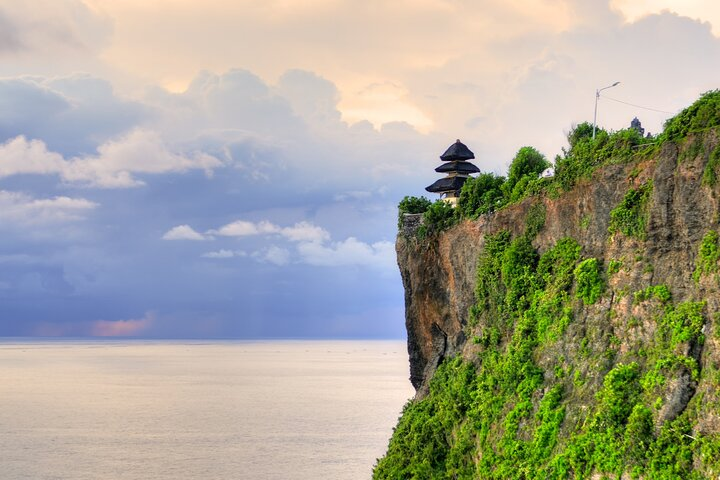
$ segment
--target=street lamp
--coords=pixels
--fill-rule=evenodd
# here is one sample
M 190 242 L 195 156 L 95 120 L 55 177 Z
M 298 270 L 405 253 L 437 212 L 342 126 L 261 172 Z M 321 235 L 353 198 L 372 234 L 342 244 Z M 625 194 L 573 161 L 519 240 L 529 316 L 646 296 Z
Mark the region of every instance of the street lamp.
M 598 89 L 596 91 L 595 105 L 594 112 L 593 129 L 592 138 L 595 139 L 596 129 L 597 112 L 598 100 L 600 96 L 600 92 L 607 89 L 617 86 L 620 82 L 618 81 L 609 86 Z

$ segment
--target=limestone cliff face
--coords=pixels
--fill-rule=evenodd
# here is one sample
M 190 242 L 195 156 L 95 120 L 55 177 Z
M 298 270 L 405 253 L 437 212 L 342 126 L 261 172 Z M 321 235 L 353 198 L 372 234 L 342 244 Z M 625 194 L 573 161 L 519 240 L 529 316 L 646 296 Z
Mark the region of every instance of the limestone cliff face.
M 695 358 L 702 371 L 720 366 L 719 324 L 714 321 L 720 311 L 720 292 L 716 275 L 702 275 L 697 282 L 693 277 L 700 243 L 708 232 L 719 228 L 719 186 L 709 187 L 702 184 L 702 177 L 710 155 L 720 143 L 717 132 L 710 131 L 696 138 L 690 137 L 680 145 L 667 142 L 656 155 L 645 160 L 605 167 L 559 198 L 530 198 L 473 221 L 466 221 L 435 237 L 419 242 L 406 232 L 399 235 L 396 246 L 398 262 L 405 290 L 406 314 L 411 380 L 421 399 L 427 392 L 428 383 L 439 363 L 446 357 L 460 355 L 473 362 L 478 348 L 470 339 L 479 327 L 468 327 L 468 311 L 475 301 L 476 263 L 488 236 L 504 230 L 515 237 L 524 233 L 529 212 L 540 203 L 545 207 L 545 222 L 532 243 L 541 254 L 563 237 L 571 237 L 581 245 L 583 257 L 595 257 L 605 266 L 608 288 L 596 304 L 587 306 L 578 301 L 573 308 L 573 319 L 559 342 L 544 350 L 536 362 L 548 372 L 557 367 L 559 358 L 581 370 L 591 382 L 586 395 L 593 395 L 602 383 L 602 375 L 616 364 L 636 360 L 638 352 L 652 343 L 657 327 L 653 302 L 639 302 L 633 294 L 654 285 L 667 285 L 675 303 L 704 300 L 704 342 L 684 344 L 682 354 Z M 679 368 L 665 384 L 663 405 L 658 415 L 659 422 L 676 417 L 695 395 L 705 394 L 706 405 L 720 400 L 712 380 L 706 375 L 694 376 Z M 611 210 L 620 204 L 628 190 L 649 182 L 653 185 L 648 211 L 645 240 L 609 233 Z M 711 433 L 720 433 L 720 417 L 708 408 L 706 414 L 699 414 L 698 430 Z M 591 364 L 580 355 L 581 341 L 595 352 L 613 348 L 614 357 L 601 360 L 604 364 Z M 565 429 L 572 429 L 573 411 L 581 409 L 583 405 L 569 403 Z M 611 261 L 621 266 L 615 274 L 607 274 Z

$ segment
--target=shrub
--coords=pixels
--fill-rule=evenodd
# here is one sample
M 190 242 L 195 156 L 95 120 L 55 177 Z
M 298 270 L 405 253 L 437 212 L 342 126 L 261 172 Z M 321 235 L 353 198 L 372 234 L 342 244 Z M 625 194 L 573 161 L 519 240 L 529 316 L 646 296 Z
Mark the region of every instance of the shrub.
M 509 168 L 507 182 L 502 186 L 506 197 L 509 203 L 515 202 L 526 196 L 530 192 L 529 184 L 538 179 L 539 175 L 551 165 L 547 160 L 544 155 L 532 147 L 527 146 L 521 148 L 515 156 Z
M 400 202 L 398 206 L 398 228 L 402 228 L 403 214 L 422 214 L 429 208 L 432 202 L 425 197 L 405 196 Z
M 586 122 L 574 127 L 568 135 L 569 149 L 563 149 L 563 156 L 557 155 L 555 162 L 555 178 L 564 190 L 568 190 L 580 179 L 588 177 L 598 166 L 612 162 L 624 162 L 629 160 L 633 157 L 636 147 L 647 142 L 637 130 L 631 128 L 609 133 L 599 127 L 593 140 L 592 135 L 592 125 Z
M 526 307 L 530 299 L 531 289 L 533 285 L 534 278 L 533 274 L 538 261 L 538 255 L 527 236 L 521 236 L 512 241 L 503 254 L 502 267 L 502 279 L 506 289 L 506 302 L 509 308 L 516 311 Z
M 608 266 L 608 274 L 611 275 L 617 274 L 619 272 L 623 265 L 622 261 L 613 259 L 611 259 Z
M 558 241 L 555 246 L 546 252 L 541 258 L 538 264 L 537 273 L 542 284 L 547 285 L 553 283 L 559 290 L 566 290 L 571 287 L 573 279 L 573 271 L 580 257 L 581 246 L 572 238 L 563 238 Z
M 480 309 L 489 309 L 491 305 L 497 305 L 504 292 L 500 278 L 503 254 L 510 243 L 510 234 L 506 231 L 502 231 L 496 234 L 487 236 L 485 240 L 485 246 L 478 259 L 476 273 L 476 281 L 475 296 Z
M 626 194 L 621 203 L 614 209 L 610 212 L 610 224 L 608 230 L 611 233 L 621 232 L 628 237 L 634 237 L 644 241 L 646 236 L 647 214 L 648 201 L 651 195 L 653 186 L 651 180 L 636 189 L 630 189 Z
M 489 173 L 483 173 L 474 178 L 469 178 L 463 185 L 458 202 L 458 208 L 463 217 L 474 219 L 480 215 L 492 212 L 502 207 L 506 203 L 502 188 L 506 178 Z
M 459 460 L 473 446 L 463 439 L 470 435 L 468 431 L 454 440 L 448 435 L 455 430 L 464 416 L 471 401 L 471 396 L 476 378 L 475 370 L 472 364 L 461 362 L 459 358 L 442 362 L 430 383 L 430 395 L 422 401 L 411 401 L 407 404 L 391 439 L 386 456 L 378 461 L 373 474 L 373 478 L 403 479 L 408 478 L 436 478 L 448 469 L 458 468 Z
M 718 260 L 720 260 L 720 249 L 718 233 L 713 230 L 711 230 L 706 233 L 701 242 L 696 260 L 696 267 L 693 274 L 693 279 L 698 283 L 701 277 L 701 276 L 710 273 L 714 273 L 718 271 Z
M 443 200 L 438 200 L 430 205 L 423 214 L 423 223 L 418 231 L 421 238 L 431 235 L 435 235 L 442 231 L 447 229 L 456 224 L 458 219 L 455 209 L 451 204 Z
M 644 463 L 648 448 L 654 439 L 654 426 L 652 412 L 650 409 L 641 404 L 636 404 L 629 416 L 624 436 L 624 446 L 625 455 L 629 463 L 634 464 Z
M 686 137 L 689 133 L 698 132 L 708 128 L 720 125 L 720 90 L 716 89 L 705 93 L 696 101 L 691 105 L 683 110 L 677 115 L 666 121 L 662 135 L 659 137 L 664 141 L 675 141 Z
M 695 302 L 687 301 L 679 304 L 673 309 L 668 312 L 661 320 L 661 325 L 662 329 L 670 339 L 671 345 L 676 345 L 683 342 L 689 342 L 701 340 L 703 327 L 705 322 L 705 318 L 703 312 L 705 306 L 705 302 Z
M 597 258 L 588 258 L 580 263 L 574 270 L 574 275 L 577 288 L 576 293 L 577 298 L 582 299 L 585 305 L 593 305 L 600 297 L 605 289 L 605 282 L 602 276 Z
M 526 228 L 525 235 L 530 238 L 535 238 L 545 225 L 546 217 L 546 208 L 544 203 L 539 202 L 532 205 L 528 210 L 525 220 Z
M 603 386 L 598 395 L 599 408 L 597 417 L 598 427 L 602 428 L 622 426 L 627 420 L 630 415 L 636 400 L 641 392 L 639 368 L 637 363 L 633 362 L 627 365 L 620 363 L 607 373 L 603 381 Z
M 708 186 L 712 187 L 716 185 L 717 179 L 717 171 L 720 164 L 720 144 L 714 148 L 709 157 L 705 168 L 703 173 L 702 184 Z
M 639 290 L 634 293 L 634 303 L 637 304 L 645 301 L 651 298 L 655 298 L 664 304 L 668 303 L 672 297 L 671 293 L 669 289 L 666 285 L 661 284 L 661 285 L 650 286 L 642 290 Z

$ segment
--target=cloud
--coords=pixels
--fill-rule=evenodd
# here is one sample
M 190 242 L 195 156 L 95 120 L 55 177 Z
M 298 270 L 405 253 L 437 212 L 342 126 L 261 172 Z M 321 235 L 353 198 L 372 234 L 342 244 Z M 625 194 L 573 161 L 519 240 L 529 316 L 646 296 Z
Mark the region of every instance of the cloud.
M 32 335 L 47 337 L 77 336 L 106 337 L 132 337 L 141 336 L 154 326 L 157 320 L 155 312 L 149 311 L 141 318 L 137 319 L 115 320 L 106 320 L 76 321 L 57 323 L 47 322 L 41 322 L 33 326 L 31 332 Z
M 368 244 L 360 241 L 352 236 L 343 241 L 335 242 L 328 246 L 317 243 L 303 243 L 298 246 L 298 250 L 303 262 L 311 265 L 332 267 L 355 266 L 362 266 L 376 268 L 384 270 L 395 267 L 395 252 L 394 245 L 390 242 L 384 241 Z
M 67 167 L 66 163 L 61 155 L 57 153 L 48 151 L 44 142 L 37 140 L 28 140 L 23 136 L 19 136 L 6 142 L 0 146 L 0 177 L 5 177 L 22 174 L 57 174 L 62 172 Z
M 20 38 L 19 32 L 17 27 L 4 11 L 0 10 L 0 54 L 10 52 L 15 52 L 25 48 Z
M 11 136 L 20 132 L 37 131 L 38 124 L 45 122 L 47 118 L 61 115 L 73 107 L 70 99 L 33 78 L 28 77 L 0 79 L 0 101 L 3 107 L 0 113 L 0 133 L 4 136 Z
M 272 9 L 246 2 L 214 2 L 210 6 L 174 1 L 173 16 L 164 15 L 162 2 L 121 2 L 65 0 L 0 1 L 0 83 L 0 180 L 5 203 L 0 205 L 0 249 L 4 254 L 37 258 L 38 264 L 3 263 L 0 269 L 0 333 L 28 334 L 39 317 L 62 323 L 83 322 L 67 334 L 86 334 L 96 318 L 136 319 L 137 313 L 157 309 L 164 313 L 144 335 L 211 335 L 246 336 L 328 335 L 327 320 L 352 315 L 376 317 L 376 323 L 354 320 L 361 335 L 371 335 L 402 318 L 372 314 L 402 308 L 402 292 L 390 241 L 396 232 L 395 204 L 405 195 L 420 195 L 436 177 L 437 158 L 458 136 L 475 151 L 480 169 L 502 173 L 518 147 L 531 144 L 551 158 L 565 144 L 564 131 L 574 122 L 592 119 L 595 88 L 622 80 L 612 96 L 632 103 L 671 111 L 689 104 L 700 92 L 716 87 L 719 44 L 709 25 L 668 13 L 624 21 L 603 2 L 537 0 L 421 1 L 408 5 L 387 2 L 369 7 L 365 2 L 275 2 Z M 636 115 L 654 133 L 665 117 L 601 99 L 598 118 L 602 126 L 621 129 Z M 101 6 L 118 26 L 114 37 L 100 15 L 83 16 L 84 5 Z M 196 242 L 158 243 L 163 236 Z M 421 122 L 434 131 L 420 134 L 413 124 Z M 238 46 L 228 57 L 226 43 Z M 301 65 L 305 70 L 284 70 L 290 65 Z M 197 74 L 199 65 L 215 71 Z
M 144 317 L 139 319 L 117 320 L 99 320 L 94 322 L 90 327 L 88 332 L 90 336 L 103 337 L 116 337 L 139 336 L 152 326 L 156 318 L 154 312 L 147 312 Z
M 132 176 L 136 174 L 180 173 L 193 169 L 203 169 L 207 175 L 211 175 L 214 168 L 222 167 L 222 163 L 214 157 L 201 152 L 196 152 L 190 157 L 171 152 L 164 143 L 158 133 L 139 129 L 118 140 L 105 143 L 98 148 L 98 155 L 71 160 L 69 167 L 61 175 L 68 181 L 103 188 L 127 188 L 145 184 Z
M 69 184 L 99 188 L 129 188 L 145 185 L 144 181 L 135 177 L 139 174 L 154 175 L 170 173 L 181 173 L 194 169 L 203 170 L 208 176 L 212 175 L 213 169 L 221 167 L 222 163 L 215 158 L 202 152 L 194 152 L 190 157 L 169 151 L 158 133 L 138 129 L 119 139 L 107 142 L 99 147 L 97 155 L 78 157 L 67 160 L 57 153 L 48 151 L 45 144 L 38 140 L 28 140 L 22 136 L 9 140 L 0 146 L 0 177 L 7 177 L 20 174 L 57 175 Z
M 0 1 L 0 24 L 7 33 L 0 35 L 0 54 L 4 50 L 9 53 L 29 53 L 48 57 L 61 52 L 76 51 L 87 52 L 96 51 L 107 43 L 111 30 L 111 21 L 92 10 L 81 0 L 31 0 L 26 2 Z
M 293 138 L 305 133 L 303 120 L 294 113 L 289 101 L 277 93 L 256 74 L 244 69 L 232 68 L 222 74 L 205 71 L 197 75 L 192 81 L 185 92 L 175 95 L 157 95 L 154 99 L 165 108 L 170 107 L 170 116 L 163 119 L 184 132 L 199 124 L 206 130 L 235 130 L 273 138 L 281 131 L 283 135 Z M 175 110 L 182 105 L 181 116 L 175 116 Z
M 340 94 L 336 86 L 331 82 L 315 73 L 296 69 L 286 71 L 280 78 L 277 85 L 278 92 L 289 101 L 294 113 L 311 125 L 335 126 L 341 122 L 341 115 L 337 108 L 340 98 Z
M 85 74 L 76 74 L 56 77 L 28 76 L 0 79 L 0 142 L 20 135 L 41 140 L 50 148 L 67 156 L 83 155 L 95 150 L 101 144 L 129 132 L 149 116 L 150 108 L 138 102 L 117 96 L 110 81 Z
M 23 193 L 0 190 L 0 221 L 24 225 L 45 225 L 76 221 L 84 219 L 87 213 L 99 205 L 83 198 L 72 198 L 64 196 L 49 198 L 36 198 Z
M 332 267 L 359 266 L 385 270 L 395 269 L 395 252 L 393 243 L 384 241 L 368 244 L 351 237 L 339 242 L 331 242 L 331 234 L 325 229 L 307 221 L 298 222 L 288 227 L 281 227 L 269 221 L 252 222 L 238 219 L 215 230 L 209 230 L 206 234 L 229 237 L 275 236 L 295 244 L 295 254 L 301 263 L 316 266 Z M 289 264 L 293 254 L 291 250 L 273 245 L 253 253 L 252 257 L 259 261 L 281 266 Z M 207 238 L 186 225 L 170 230 L 166 236 L 176 229 L 183 229 L 177 234 L 177 239 L 190 239 L 197 240 Z M 245 252 L 223 249 L 203 254 L 204 258 L 230 258 L 238 256 L 244 256 Z
M 240 250 L 235 250 L 219 249 L 221 250 L 202 253 L 201 257 L 205 258 L 218 259 L 222 259 L 238 257 L 247 257 L 247 252 Z
M 263 221 L 256 223 L 242 220 L 238 220 L 225 225 L 216 230 L 211 230 L 207 232 L 210 234 L 231 237 L 237 237 L 252 236 L 256 235 L 278 233 L 281 228 L 267 221 Z
M 661 13 L 666 10 L 672 11 L 680 15 L 687 16 L 691 18 L 709 21 L 713 26 L 713 31 L 716 36 L 720 36 L 720 6 L 715 2 L 711 0 L 697 0 L 693 1 L 675 0 L 610 0 L 610 6 L 619 11 L 630 21 L 635 21 L 651 14 L 656 14 Z
M 310 242 L 319 243 L 330 239 L 330 235 L 328 231 L 309 222 L 303 221 L 296 224 L 290 227 L 286 227 L 279 230 L 280 235 L 292 242 Z
M 201 241 L 208 240 L 208 238 L 202 234 L 196 231 L 187 224 L 183 225 L 176 226 L 167 231 L 162 237 L 163 240 L 168 240 L 172 241 L 177 240 L 182 240 Z
M 253 222 L 242 220 L 238 220 L 222 226 L 218 229 L 208 231 L 208 234 L 229 237 L 244 237 L 262 235 L 271 235 L 275 234 L 293 242 L 320 242 L 330 239 L 330 234 L 326 230 L 311 223 L 306 221 L 299 222 L 289 227 L 281 227 L 268 221 Z
M 342 120 L 338 106 L 337 88 L 329 81 L 312 72 L 293 70 L 286 72 L 275 85 L 265 82 L 250 72 L 234 69 L 222 74 L 204 72 L 196 77 L 185 92 L 174 95 L 156 88 L 147 100 L 154 105 L 159 117 L 158 128 L 164 132 L 171 132 L 169 138 L 209 153 L 243 174 L 250 184 L 261 186 L 264 192 L 282 182 L 284 189 L 274 189 L 268 200 L 281 199 L 300 188 L 315 191 L 322 189 L 356 191 L 372 191 L 378 187 L 376 182 L 392 165 L 393 173 L 398 178 L 417 176 L 414 167 L 428 144 L 428 137 L 420 134 L 408 125 L 388 126 L 383 133 L 362 125 L 351 127 Z
M 288 227 L 281 227 L 266 220 L 255 222 L 237 220 L 214 230 L 209 230 L 206 235 L 216 235 L 220 237 L 230 237 L 275 236 L 296 244 L 295 250 L 302 263 L 315 266 L 337 267 L 350 266 L 364 266 L 383 270 L 394 268 L 395 251 L 392 243 L 384 241 L 367 244 L 353 237 L 338 242 L 331 242 L 331 234 L 325 229 L 307 221 L 298 222 Z M 280 266 L 289 264 L 293 253 L 285 248 L 272 246 L 252 254 L 252 258 Z M 187 225 L 181 225 L 166 233 L 165 239 L 180 239 L 199 240 L 207 238 Z M 237 256 L 244 256 L 245 252 L 223 249 L 206 253 L 201 257 L 210 258 L 231 258 Z
M 64 265 L 56 260 L 44 258 L 38 255 L 20 254 L 0 256 L 0 281 L 3 285 L 3 289 L 11 298 L 23 291 L 31 290 L 43 297 L 58 296 L 65 299 L 76 292 L 76 288 Z
M 367 199 L 372 197 L 372 192 L 366 191 L 347 191 L 334 195 L 334 200 L 340 202 L 350 200 L 362 200 Z
M 278 247 L 273 245 L 264 250 L 253 253 L 252 257 L 258 260 L 258 261 L 270 263 L 279 266 L 284 266 L 289 263 L 291 255 L 290 251 L 284 248 Z

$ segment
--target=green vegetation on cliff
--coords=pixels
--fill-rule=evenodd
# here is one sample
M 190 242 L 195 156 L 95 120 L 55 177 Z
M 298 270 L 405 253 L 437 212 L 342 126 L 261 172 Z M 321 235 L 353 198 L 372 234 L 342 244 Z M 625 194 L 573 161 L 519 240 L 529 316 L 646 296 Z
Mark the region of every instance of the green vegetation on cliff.
M 704 274 L 717 273 L 718 269 L 718 260 L 720 260 L 720 238 L 715 230 L 710 230 L 705 235 L 700 246 L 696 262 L 696 267 L 692 277 L 697 283 Z
M 475 218 L 482 214 L 490 213 L 500 208 L 507 202 L 503 188 L 505 184 L 505 178 L 497 176 L 491 173 L 482 173 L 476 177 L 468 179 L 462 187 L 458 204 L 458 210 L 461 215 L 466 218 Z
M 444 356 L 416 399 L 406 404 L 385 456 L 377 461 L 375 479 L 707 479 L 720 477 L 720 287 L 720 216 L 716 213 L 718 190 L 714 187 L 720 149 L 720 90 L 704 94 L 697 102 L 667 122 L 665 132 L 649 140 L 632 131 L 608 133 L 601 130 L 593 141 L 587 124 L 578 125 L 568 136 L 569 149 L 555 160 L 555 178 L 538 178 L 539 166 L 525 176 L 525 191 L 550 196 L 544 201 L 532 200 L 504 214 L 503 207 L 520 199 L 512 194 L 519 182 L 488 174 L 466 183 L 458 209 L 427 216 L 438 226 L 422 241 L 432 244 L 445 225 L 495 212 L 496 222 L 489 218 L 474 256 L 478 257 L 474 279 L 457 268 L 454 288 L 463 283 L 474 287 L 475 301 L 458 327 L 463 344 Z M 556 195 L 591 176 L 598 166 L 638 161 L 596 173 L 599 177 L 628 183 L 587 190 L 596 196 L 575 210 Z M 429 248 L 428 260 L 447 266 L 451 261 Z M 439 285 L 436 301 L 451 302 L 446 289 Z M 460 228 L 452 233 L 455 242 L 464 237 Z M 437 270 L 418 268 L 422 275 Z M 431 321 L 442 322 L 442 314 Z
M 718 459 L 702 459 L 699 451 L 720 451 L 720 437 L 692 435 L 690 427 L 697 414 L 693 403 L 676 417 L 660 423 L 664 394 L 672 377 L 698 380 L 699 366 L 691 351 L 704 341 L 704 302 L 672 303 L 669 289 L 662 284 L 649 287 L 633 297 L 636 304 L 644 303 L 655 312 L 656 334 L 650 346 L 627 357 L 633 361 L 611 365 L 613 339 L 608 340 L 606 349 L 581 345 L 574 358 L 558 358 L 554 369 L 543 368 L 538 362 L 561 341 L 568 344 L 567 332 L 575 314 L 598 301 L 606 288 L 598 259 L 581 257 L 578 243 L 566 237 L 542 255 L 537 254 L 526 235 L 512 240 L 506 231 L 487 237 L 485 248 L 478 261 L 476 289 L 477 303 L 473 308 L 474 323 L 470 327 L 479 351 L 474 362 L 455 358 L 442 363 L 431 381 L 429 396 L 407 403 L 386 455 L 378 463 L 373 476 L 378 479 L 474 479 L 544 479 L 589 478 L 596 472 L 607 478 L 619 478 L 624 472 L 635 478 L 672 479 L 707 478 L 694 471 L 694 461 L 705 461 L 704 469 L 717 473 Z M 589 396 L 584 364 L 595 364 L 602 383 L 595 394 Z
M 424 197 L 419 197 L 405 196 L 400 202 L 398 206 L 398 227 L 402 227 L 403 217 L 406 214 L 422 214 L 429 208 L 432 203 L 431 201 Z
M 644 241 L 646 234 L 646 228 L 648 211 L 647 210 L 648 203 L 653 187 L 651 180 L 636 189 L 631 188 L 626 194 L 622 201 L 616 208 L 611 211 L 610 220 L 609 233 L 615 233 L 620 232 L 629 237 L 634 237 Z
M 698 100 L 665 123 L 664 130 L 660 137 L 660 141 L 677 141 L 686 138 L 689 134 L 701 132 L 713 127 L 720 126 L 720 90 L 716 89 L 705 93 Z
M 544 374 L 533 358 L 534 350 L 561 337 L 573 314 L 567 307 L 572 301 L 569 292 L 572 285 L 574 268 L 579 259 L 579 244 L 569 239 L 561 240 L 554 248 L 539 257 L 526 235 L 511 241 L 506 231 L 487 238 L 487 249 L 479 258 L 476 288 L 478 299 L 475 311 L 483 327 L 477 334 L 476 341 L 481 347 L 479 366 L 457 359 L 445 362 L 431 380 L 430 395 L 421 401 L 413 401 L 406 406 L 385 458 L 378 462 L 375 478 L 474 478 L 478 475 L 488 478 L 522 478 L 531 472 L 528 468 L 545 463 L 554 448 L 564 412 L 561 402 L 564 386 L 558 382 L 543 395 Z M 532 439 L 518 438 L 528 423 L 534 426 Z M 536 410 L 532 403 L 538 393 L 542 398 Z M 508 329 L 513 332 L 511 338 L 504 338 Z
M 570 190 L 579 180 L 586 179 L 599 167 L 611 163 L 627 162 L 637 154 L 639 145 L 652 145 L 655 139 L 646 139 L 637 131 L 631 128 L 609 133 L 602 129 L 597 129 L 595 138 L 592 137 L 592 125 L 586 122 L 575 126 L 568 135 L 569 148 L 555 158 L 555 183 L 563 190 Z

